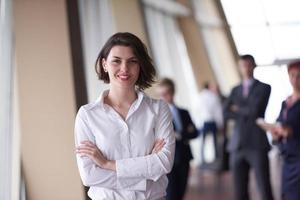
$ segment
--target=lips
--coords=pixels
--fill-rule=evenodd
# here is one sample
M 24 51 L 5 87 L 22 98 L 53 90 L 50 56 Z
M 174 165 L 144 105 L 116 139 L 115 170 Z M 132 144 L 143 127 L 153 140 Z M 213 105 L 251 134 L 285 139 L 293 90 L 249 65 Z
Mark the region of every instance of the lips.
M 131 77 L 127 74 L 123 74 L 116 76 L 123 81 L 126 81 Z

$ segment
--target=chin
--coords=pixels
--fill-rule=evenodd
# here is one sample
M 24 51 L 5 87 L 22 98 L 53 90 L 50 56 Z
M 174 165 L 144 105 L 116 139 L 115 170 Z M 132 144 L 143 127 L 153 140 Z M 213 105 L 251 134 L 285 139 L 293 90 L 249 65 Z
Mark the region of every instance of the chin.
M 124 83 L 120 82 L 119 81 L 118 86 L 125 89 L 126 88 L 127 89 L 131 88 L 135 88 L 135 84 L 131 83 L 126 83 L 122 82 Z

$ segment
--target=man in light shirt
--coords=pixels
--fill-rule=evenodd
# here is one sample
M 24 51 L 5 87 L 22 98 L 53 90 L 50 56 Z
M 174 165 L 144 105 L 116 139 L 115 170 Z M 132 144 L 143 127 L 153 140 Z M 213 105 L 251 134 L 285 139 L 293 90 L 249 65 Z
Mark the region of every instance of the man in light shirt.
M 212 134 L 213 138 L 214 146 L 215 158 L 219 157 L 218 156 L 218 147 L 217 136 L 218 130 L 222 129 L 223 127 L 223 119 L 222 106 L 221 101 L 218 95 L 210 89 L 210 85 L 207 81 L 204 85 L 203 90 L 200 92 L 198 100 L 198 105 L 199 123 L 201 131 L 202 136 L 201 155 L 202 160 L 202 164 L 206 164 L 205 157 L 205 141 L 206 137 L 208 134 Z

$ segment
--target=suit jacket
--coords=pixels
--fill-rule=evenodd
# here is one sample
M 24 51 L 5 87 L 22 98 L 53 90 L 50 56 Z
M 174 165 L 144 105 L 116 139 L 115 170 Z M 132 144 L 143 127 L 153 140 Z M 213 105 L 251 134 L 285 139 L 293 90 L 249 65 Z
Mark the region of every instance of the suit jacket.
M 189 143 L 189 140 L 197 137 L 198 136 L 198 132 L 192 120 L 188 111 L 187 110 L 176 107 L 178 110 L 182 126 L 182 132 L 178 132 L 175 127 L 175 130 L 181 135 L 181 139 L 176 141 L 175 155 L 174 164 L 176 164 L 184 162 L 188 162 L 193 158 L 191 150 Z
M 270 147 L 265 131 L 260 128 L 256 125 L 256 118 L 264 118 L 265 111 L 267 106 L 271 90 L 270 86 L 259 81 L 255 79 L 250 87 L 249 92 L 247 97 L 243 97 L 243 88 L 242 84 L 239 85 L 232 89 L 231 93 L 224 105 L 224 115 L 226 119 L 234 119 L 235 123 L 233 130 L 232 136 L 227 147 L 230 152 L 242 149 L 249 149 L 263 151 L 268 151 Z M 237 112 L 233 112 L 231 109 L 231 105 L 235 105 L 239 108 Z
M 282 104 L 280 114 L 277 120 L 278 121 L 282 124 L 287 126 L 291 128 L 293 134 L 289 137 L 284 140 L 283 139 L 279 140 L 278 144 L 282 154 L 283 154 L 285 159 L 290 160 L 295 160 L 300 161 L 300 100 L 297 100 L 291 107 L 287 109 L 287 105 L 285 100 Z M 287 111 L 286 115 L 285 116 L 285 111 Z

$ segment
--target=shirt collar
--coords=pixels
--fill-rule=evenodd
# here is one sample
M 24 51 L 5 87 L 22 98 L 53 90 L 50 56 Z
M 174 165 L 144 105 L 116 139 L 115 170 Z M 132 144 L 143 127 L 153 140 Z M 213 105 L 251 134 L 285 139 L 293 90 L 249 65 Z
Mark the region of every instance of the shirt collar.
M 101 106 L 99 107 L 105 111 L 109 110 L 107 109 L 109 108 L 105 105 L 104 100 L 104 98 L 108 95 L 109 91 L 109 89 L 105 90 L 100 94 L 100 95 L 95 102 L 95 106 Z M 136 90 L 137 95 L 137 99 L 133 102 L 132 107 L 133 105 L 134 110 L 139 107 L 142 101 L 145 94 L 143 94 L 145 93 L 139 90 Z
M 168 103 L 169 108 L 171 109 L 175 109 L 176 107 L 177 106 L 173 103 Z
M 248 79 L 243 81 L 243 85 L 247 86 L 251 86 L 254 81 L 254 79 L 252 78 L 250 79 Z

